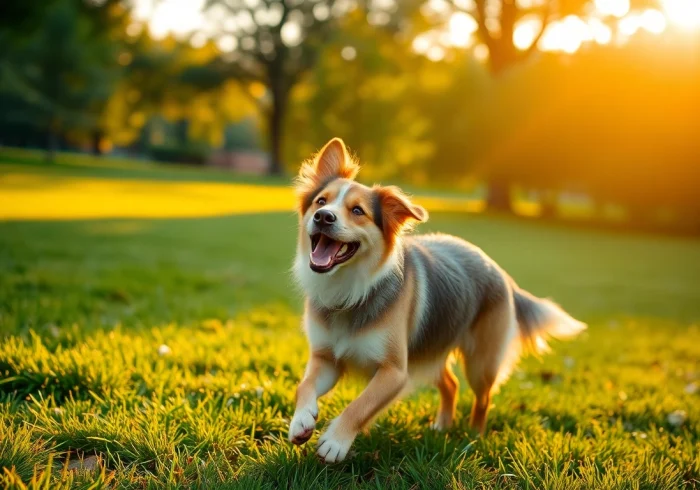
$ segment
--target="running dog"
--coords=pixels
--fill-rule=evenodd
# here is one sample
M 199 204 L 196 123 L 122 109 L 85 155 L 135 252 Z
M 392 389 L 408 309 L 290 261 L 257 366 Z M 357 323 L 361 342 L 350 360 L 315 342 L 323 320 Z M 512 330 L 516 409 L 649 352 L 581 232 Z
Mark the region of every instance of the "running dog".
M 312 437 L 318 415 L 317 399 L 329 391 L 348 369 L 366 373 L 370 380 L 365 389 L 329 426 L 318 442 L 317 455 L 327 463 L 344 460 L 357 434 L 389 404 L 417 383 L 433 383 L 438 387 L 441 402 L 433 427 L 441 431 L 453 424 L 459 384 L 451 369 L 451 355 L 456 352 L 463 361 L 466 377 L 475 395 L 469 425 L 484 433 L 492 391 L 507 378 L 523 350 L 545 350 L 547 337 L 569 338 L 584 330 L 586 325 L 574 319 L 553 302 L 535 297 L 517 286 L 513 279 L 479 248 L 457 237 L 440 234 L 413 236 L 405 233 L 412 225 L 428 220 L 426 209 L 413 203 L 398 187 L 366 186 L 354 181 L 360 166 L 337 137 L 326 144 L 316 156 L 302 165 L 295 186 L 298 196 L 299 228 L 294 274 L 306 297 L 303 325 L 310 347 L 310 359 L 296 393 L 296 411 L 290 423 L 289 440 L 300 446 Z

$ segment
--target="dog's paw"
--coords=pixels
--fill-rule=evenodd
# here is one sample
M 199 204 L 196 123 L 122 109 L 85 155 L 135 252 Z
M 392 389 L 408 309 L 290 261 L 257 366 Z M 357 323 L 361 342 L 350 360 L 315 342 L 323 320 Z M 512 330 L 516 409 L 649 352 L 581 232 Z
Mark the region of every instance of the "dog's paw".
M 310 439 L 314 431 L 316 422 L 317 412 L 313 413 L 311 409 L 307 408 L 303 408 L 296 411 L 290 423 L 289 436 L 290 442 L 297 445 L 302 445 Z
M 331 423 L 328 429 L 320 438 L 318 442 L 317 455 L 326 463 L 330 463 L 341 462 L 346 458 L 354 440 L 355 436 L 347 434 L 342 434 L 336 429 L 337 425 L 337 419 Z
M 430 426 L 431 429 L 438 431 L 444 431 L 448 429 L 452 426 L 453 421 L 451 416 L 443 414 L 439 414 L 437 418 Z

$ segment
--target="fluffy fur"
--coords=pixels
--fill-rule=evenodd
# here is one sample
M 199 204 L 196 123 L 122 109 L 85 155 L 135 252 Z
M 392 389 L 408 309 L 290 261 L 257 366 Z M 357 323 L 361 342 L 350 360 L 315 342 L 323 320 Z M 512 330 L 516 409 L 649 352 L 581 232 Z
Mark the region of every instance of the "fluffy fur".
M 357 370 L 370 376 L 366 389 L 329 426 L 319 440 L 317 453 L 326 463 L 344 460 L 356 435 L 391 402 L 417 383 L 433 383 L 440 391 L 441 403 L 433 427 L 442 430 L 453 424 L 459 384 L 451 369 L 453 353 L 460 354 L 468 382 L 475 395 L 470 420 L 471 426 L 484 433 L 491 394 L 506 379 L 524 349 L 545 350 L 547 337 L 569 338 L 586 328 L 553 302 L 535 297 L 518 287 L 511 277 L 480 249 L 459 238 L 445 235 L 406 236 L 406 229 L 429 218 L 427 212 L 395 187 L 367 187 L 354 181 L 359 168 L 341 140 L 333 139 L 311 160 L 302 166 L 296 185 L 299 201 L 299 232 L 294 274 L 306 297 L 304 327 L 310 346 L 310 358 L 305 375 L 297 389 L 296 410 L 290 425 L 289 439 L 296 444 L 304 444 L 312 435 L 318 413 L 317 399 L 330 390 L 348 369 Z

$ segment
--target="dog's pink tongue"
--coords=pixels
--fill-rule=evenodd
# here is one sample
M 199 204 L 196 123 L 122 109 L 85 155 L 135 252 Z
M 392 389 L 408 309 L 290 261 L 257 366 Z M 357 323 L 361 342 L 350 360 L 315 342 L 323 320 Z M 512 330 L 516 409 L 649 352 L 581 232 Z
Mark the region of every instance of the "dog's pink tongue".
M 329 265 L 342 246 L 342 242 L 333 240 L 322 234 L 316 247 L 311 254 L 311 259 L 315 265 L 321 266 L 325 266 Z

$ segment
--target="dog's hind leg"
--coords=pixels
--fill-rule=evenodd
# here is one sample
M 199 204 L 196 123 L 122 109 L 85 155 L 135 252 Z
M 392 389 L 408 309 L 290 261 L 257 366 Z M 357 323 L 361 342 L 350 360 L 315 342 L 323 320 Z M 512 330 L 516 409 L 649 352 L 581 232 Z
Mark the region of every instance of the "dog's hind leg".
M 452 371 L 450 364 L 450 359 L 448 358 L 441 372 L 436 384 L 440 394 L 440 404 L 437 416 L 435 421 L 431 427 L 437 430 L 444 430 L 448 428 L 452 425 L 454 418 L 457 401 L 458 389 L 459 385 L 458 380 Z
M 512 298 L 509 293 L 507 297 L 483 311 L 466 336 L 461 349 L 464 359 L 466 376 L 475 396 L 470 418 L 470 426 L 483 434 L 485 430 L 487 417 L 493 388 L 506 379 L 519 355 L 519 346 L 518 327 Z

